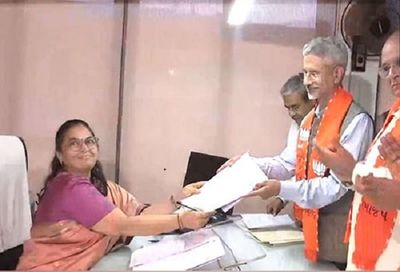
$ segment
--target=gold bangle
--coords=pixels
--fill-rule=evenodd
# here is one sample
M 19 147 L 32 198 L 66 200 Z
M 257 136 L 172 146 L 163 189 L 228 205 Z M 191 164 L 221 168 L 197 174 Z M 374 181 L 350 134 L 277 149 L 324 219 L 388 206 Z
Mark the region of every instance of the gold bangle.
M 179 229 L 180 230 L 184 229 L 183 228 L 182 223 L 180 218 L 180 214 L 179 213 L 175 214 L 177 215 L 177 221 Z

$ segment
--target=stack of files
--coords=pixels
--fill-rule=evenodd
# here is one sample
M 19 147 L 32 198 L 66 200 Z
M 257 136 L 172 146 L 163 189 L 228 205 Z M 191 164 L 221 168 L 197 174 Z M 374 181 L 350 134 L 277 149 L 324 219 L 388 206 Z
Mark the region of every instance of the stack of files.
M 283 245 L 293 243 L 299 243 L 304 242 L 304 239 L 303 232 L 299 230 L 291 229 L 293 230 L 287 229 L 289 230 L 274 230 L 256 231 L 252 231 L 251 234 L 260 241 L 269 245 Z
M 248 229 L 262 229 L 269 228 L 267 229 L 274 228 L 291 227 L 295 227 L 295 222 L 287 215 L 280 215 L 274 216 L 270 214 L 260 214 L 256 213 L 254 214 L 242 214 L 242 219 L 244 223 Z
M 286 244 L 303 242 L 304 240 L 303 232 L 297 229 L 293 220 L 287 215 L 281 215 L 275 216 L 268 214 L 243 214 L 242 219 L 244 223 L 254 237 L 260 241 L 269 245 L 282 245 Z
M 131 256 L 130 267 L 134 270 L 150 270 L 181 271 L 191 269 L 213 261 L 225 255 L 225 249 L 219 237 L 210 229 L 201 229 L 201 230 L 190 232 L 177 236 L 166 236 L 160 241 L 156 243 L 150 244 L 133 252 Z

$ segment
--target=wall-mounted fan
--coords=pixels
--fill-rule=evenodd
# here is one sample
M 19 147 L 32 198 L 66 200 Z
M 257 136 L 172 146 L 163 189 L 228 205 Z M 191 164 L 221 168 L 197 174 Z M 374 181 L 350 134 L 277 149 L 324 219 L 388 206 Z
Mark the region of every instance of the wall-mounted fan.
M 388 15 L 387 5 L 385 0 L 366 1 L 364 0 L 350 0 L 344 10 L 341 18 L 340 25 L 341 32 L 344 40 L 350 48 L 353 48 L 354 42 L 360 42 L 365 46 L 367 56 L 373 56 L 380 55 L 381 49 L 385 41 L 393 26 L 393 24 Z

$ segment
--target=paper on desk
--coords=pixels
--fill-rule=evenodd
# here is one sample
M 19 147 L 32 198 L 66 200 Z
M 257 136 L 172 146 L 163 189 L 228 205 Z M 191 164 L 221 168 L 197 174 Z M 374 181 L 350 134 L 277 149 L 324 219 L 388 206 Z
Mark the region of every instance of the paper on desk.
M 263 172 L 258 166 L 250 157 L 248 153 L 245 153 L 232 167 L 227 167 L 212 178 L 202 187 L 200 193 L 182 200 L 183 204 L 195 208 L 205 211 L 212 211 L 232 203 L 252 191 L 252 190 L 257 183 L 267 180 L 267 178 Z
M 146 246 L 133 252 L 131 258 L 130 267 L 134 270 L 185 270 L 193 268 L 216 259 L 224 255 L 225 251 L 223 246 L 218 236 L 210 229 L 203 229 L 177 236 L 169 237 L 157 243 Z
M 267 231 L 252 231 L 251 234 L 256 237 L 259 241 L 266 243 L 272 244 L 272 245 L 276 244 L 276 245 L 280 244 L 296 242 L 300 242 L 304 241 L 304 239 L 303 232 L 299 230 L 269 230 Z
M 294 226 L 295 222 L 287 215 L 280 215 L 274 216 L 270 214 L 242 214 L 242 219 L 244 223 L 248 229 L 265 228 L 274 228 L 288 226 Z

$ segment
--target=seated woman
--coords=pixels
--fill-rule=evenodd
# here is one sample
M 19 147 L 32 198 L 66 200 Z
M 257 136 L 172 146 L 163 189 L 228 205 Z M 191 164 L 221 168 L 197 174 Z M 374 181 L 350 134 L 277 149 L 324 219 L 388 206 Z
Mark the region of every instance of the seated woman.
M 209 213 L 191 211 L 180 214 L 170 214 L 177 208 L 172 197 L 168 202 L 150 206 L 139 203 L 133 196 L 116 184 L 106 180 L 98 159 L 98 140 L 93 131 L 86 122 L 79 120 L 69 120 L 62 125 L 57 132 L 55 141 L 56 145 L 56 153 L 51 164 L 51 173 L 47 178 L 39 200 L 38 208 L 31 231 L 31 239 L 24 243 L 24 251 L 19 261 L 17 270 L 87 270 L 108 252 L 125 243 L 129 243 L 127 237 L 138 235 L 154 235 L 183 228 L 198 229 L 204 226 L 210 217 Z M 194 193 L 201 187 L 201 183 L 185 186 L 180 197 L 184 197 Z

